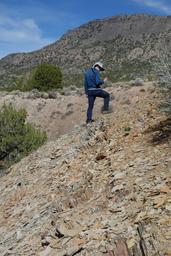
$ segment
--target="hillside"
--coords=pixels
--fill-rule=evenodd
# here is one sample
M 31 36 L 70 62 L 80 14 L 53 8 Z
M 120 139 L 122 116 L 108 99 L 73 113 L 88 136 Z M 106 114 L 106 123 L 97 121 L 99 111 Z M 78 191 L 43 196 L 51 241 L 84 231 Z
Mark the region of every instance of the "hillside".
M 171 205 L 170 174 L 171 163 L 170 150 L 170 130 L 164 131 L 162 125 L 165 121 L 166 117 L 158 112 L 157 108 L 161 98 L 159 93 L 150 83 L 141 87 L 119 86 L 108 88 L 115 96 L 116 100 L 112 101 L 114 112 L 108 115 L 101 115 L 98 109 L 102 103 L 98 99 L 95 114 L 96 120 L 95 124 L 87 126 L 79 125 L 71 131 L 57 139 L 52 140 L 35 152 L 10 168 L 7 174 L 1 177 L 0 188 L 0 255 L 25 256 L 35 255 L 40 256 L 101 256 L 106 255 L 111 256 L 126 255 L 127 246 L 132 256 L 147 256 L 158 255 L 169 256 L 171 252 L 169 240 L 171 235 L 169 230 Z M 82 99 L 79 95 L 74 95 L 78 111 L 83 106 Z M 78 115 L 76 121 L 82 123 L 85 116 Z
M 52 44 L 37 51 L 29 53 L 24 53 L 12 54 L 0 60 L 0 85 L 1 87 L 13 85 L 23 74 L 30 72 L 35 65 L 42 62 L 48 62 L 60 66 L 64 74 L 64 85 L 80 85 L 82 80 L 82 74 L 84 70 L 98 60 L 103 60 L 106 66 L 107 74 L 113 81 L 133 79 L 137 77 L 144 77 L 151 79 L 154 72 L 153 65 L 162 54 L 161 50 L 165 50 L 169 53 L 171 46 L 171 16 L 156 16 L 141 14 L 135 15 L 126 15 L 116 16 L 104 19 L 92 21 L 68 32 L 62 36 L 59 40 Z

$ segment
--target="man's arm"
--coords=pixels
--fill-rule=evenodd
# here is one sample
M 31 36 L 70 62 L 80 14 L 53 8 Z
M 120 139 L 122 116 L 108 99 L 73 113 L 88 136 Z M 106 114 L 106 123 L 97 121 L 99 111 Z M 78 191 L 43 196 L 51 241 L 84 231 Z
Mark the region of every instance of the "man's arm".
M 100 80 L 100 75 L 98 71 L 96 71 L 96 86 L 98 87 L 104 83 L 104 82 L 101 78 Z
M 87 79 L 86 81 L 86 76 L 85 74 L 84 81 L 84 86 L 85 92 L 87 95 L 88 90 Z

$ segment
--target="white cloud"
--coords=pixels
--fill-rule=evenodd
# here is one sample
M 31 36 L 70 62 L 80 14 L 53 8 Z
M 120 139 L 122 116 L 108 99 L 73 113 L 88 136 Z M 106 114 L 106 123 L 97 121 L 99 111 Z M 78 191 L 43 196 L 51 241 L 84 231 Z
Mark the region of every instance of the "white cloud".
M 164 13 L 168 15 L 170 15 L 171 13 L 171 6 L 170 6 L 167 4 L 166 4 L 162 1 L 146 0 L 132 0 L 132 1 L 142 4 L 146 5 L 146 6 L 158 9 Z
M 0 57 L 5 54 L 6 55 L 10 53 L 15 52 L 32 51 L 38 49 L 51 43 L 55 40 L 53 39 L 44 37 L 41 30 L 38 25 L 35 21 L 34 19 L 23 19 L 17 20 L 13 18 L 6 16 L 0 16 Z M 9 51 L 10 47 L 11 45 L 11 51 L 10 49 Z
M 24 43 L 24 42 L 39 43 L 48 41 L 50 40 L 42 37 L 42 33 L 40 29 L 34 20 L 35 19 L 16 20 L 9 17 L 6 17 L 0 16 L 0 42 L 17 43 L 15 42 Z

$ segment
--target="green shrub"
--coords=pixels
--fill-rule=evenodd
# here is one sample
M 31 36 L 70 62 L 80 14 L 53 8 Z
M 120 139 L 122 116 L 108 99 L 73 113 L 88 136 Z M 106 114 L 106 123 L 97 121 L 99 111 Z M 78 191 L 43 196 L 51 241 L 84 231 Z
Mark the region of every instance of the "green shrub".
M 32 70 L 15 78 L 15 86 L 11 86 L 9 90 L 14 90 L 29 91 L 33 89 L 37 89 L 40 91 L 47 91 L 55 89 L 60 89 L 64 88 L 62 83 L 63 79 L 62 73 L 59 67 L 46 63 L 42 63 L 37 66 Z
M 0 112 L 0 168 L 2 169 L 8 167 L 13 163 L 18 161 L 25 156 L 26 156 L 34 150 L 35 150 L 45 142 L 47 138 L 46 133 L 34 128 L 31 124 L 25 122 L 27 113 L 25 109 L 20 109 L 18 112 L 11 104 L 7 105 L 4 104 Z
M 62 74 L 60 68 L 56 66 L 48 64 L 49 63 L 45 63 L 38 65 L 34 71 L 33 70 L 33 75 L 31 80 L 30 83 L 30 87 L 37 89 L 40 91 L 46 91 L 54 89 L 62 88 Z

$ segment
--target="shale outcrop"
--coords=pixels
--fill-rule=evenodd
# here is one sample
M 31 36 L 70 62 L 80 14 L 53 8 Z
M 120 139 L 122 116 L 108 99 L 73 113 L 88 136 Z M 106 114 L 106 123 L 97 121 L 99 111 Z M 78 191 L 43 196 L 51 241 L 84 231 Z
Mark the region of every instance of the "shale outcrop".
M 9 255 L 18 256 L 71 256 L 76 255 L 80 256 L 127 255 L 147 256 L 160 255 L 167 256 L 171 255 L 170 239 L 171 231 L 169 227 L 171 223 L 171 199 L 170 178 L 171 166 L 170 141 L 171 133 L 169 129 L 170 120 L 158 111 L 158 105 L 161 99 L 160 95 L 153 85 L 145 85 L 140 87 L 120 86 L 114 89 L 109 87 L 110 93 L 114 92 L 113 113 L 106 115 L 101 115 L 97 110 L 95 123 L 85 126 L 83 120 L 69 132 L 52 141 L 52 140 L 38 150 L 11 167 L 0 180 L 0 255 L 5 256 Z

